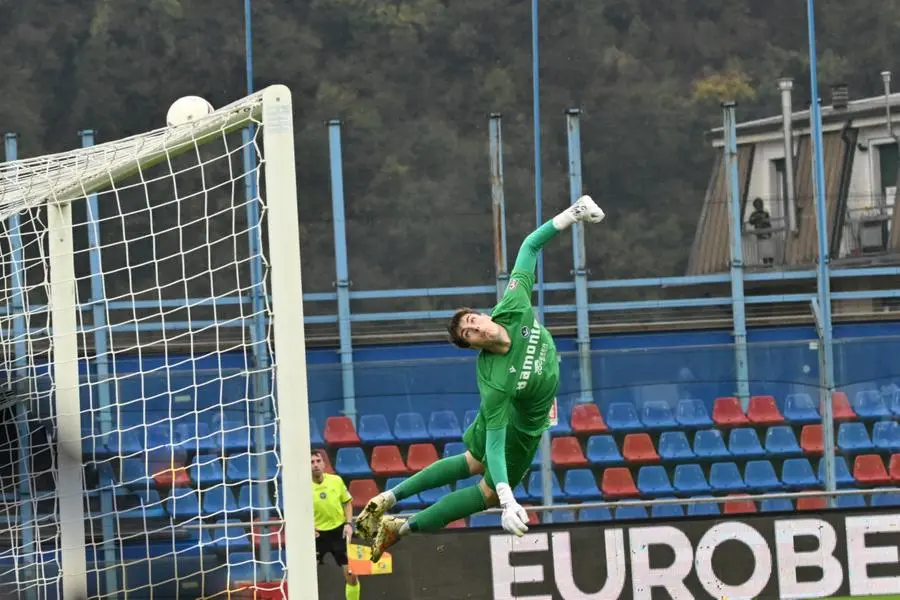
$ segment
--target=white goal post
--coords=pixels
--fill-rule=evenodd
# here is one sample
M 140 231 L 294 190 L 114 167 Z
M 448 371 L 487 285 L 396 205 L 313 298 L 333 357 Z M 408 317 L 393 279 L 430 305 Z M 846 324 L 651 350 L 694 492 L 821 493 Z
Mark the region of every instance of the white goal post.
M 287 86 L 274 85 L 192 122 L 68 152 L 0 163 L 0 388 L 16 406 L 16 447 L 0 448 L 0 485 L 5 523 L 0 518 L 0 597 L 14 590 L 24 597 L 101 598 L 131 592 L 140 597 L 229 597 L 244 587 L 271 582 L 306 599 L 318 599 L 309 455 L 310 441 L 292 102 Z M 24 456 L 41 450 L 52 456 L 46 463 Z

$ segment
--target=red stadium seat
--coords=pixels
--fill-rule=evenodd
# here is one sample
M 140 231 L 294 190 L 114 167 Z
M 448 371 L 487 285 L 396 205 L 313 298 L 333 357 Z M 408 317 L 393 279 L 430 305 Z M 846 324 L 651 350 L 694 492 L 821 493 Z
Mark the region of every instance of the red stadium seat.
M 853 470 L 853 477 L 860 483 L 866 485 L 875 485 L 888 484 L 891 480 L 881 456 L 873 454 L 855 456 Z
M 352 446 L 360 444 L 360 439 L 354 427 L 353 423 L 348 417 L 342 416 L 333 416 L 327 418 L 324 432 L 324 438 L 327 444 L 331 446 Z
M 614 499 L 618 498 L 637 497 L 639 493 L 630 470 L 625 467 L 612 467 L 604 470 L 601 481 L 601 488 L 605 496 Z
M 466 528 L 467 524 L 465 519 L 458 519 L 454 521 L 445 526 L 445 529 L 449 529 Z
M 723 509 L 724 514 L 735 514 L 754 513 L 758 511 L 754 501 L 745 499 L 735 499 L 737 500 L 725 502 Z M 745 495 L 740 494 L 729 494 L 729 497 L 740 498 Z
M 185 468 L 179 464 L 172 464 L 169 468 L 164 467 L 159 469 L 154 473 L 153 478 L 158 487 L 187 487 L 191 485 L 191 480 Z
M 757 425 L 776 425 L 784 422 L 784 417 L 778 407 L 774 397 L 770 396 L 753 396 L 750 400 L 747 415 L 750 422 Z
M 527 509 L 536 505 L 527 503 L 521 505 L 526 508 L 528 516 L 528 525 L 539 525 L 541 522 L 541 514 L 535 511 L 527 510 Z
M 590 403 L 578 403 L 573 406 L 571 418 L 571 426 L 574 433 L 581 434 L 590 434 L 607 432 L 608 428 L 596 404 Z
M 833 405 L 833 419 L 837 421 L 855 420 L 857 416 L 850 403 L 846 393 L 839 391 L 833 393 L 832 399 Z
M 805 453 L 810 454 L 818 455 L 822 454 L 824 449 L 823 432 L 822 424 L 809 424 L 803 426 L 801 432 L 800 443 L 801 447 Z
M 811 496 L 807 497 L 802 497 L 797 499 L 796 506 L 797 510 L 823 510 L 827 508 L 827 502 L 825 497 L 819 496 Z
M 285 531 L 283 526 L 277 525 L 269 525 L 267 535 L 269 539 L 270 549 L 285 548 Z M 254 544 L 257 548 L 260 548 L 264 535 L 262 529 L 264 528 L 252 522 L 251 527 L 251 533 Z
M 436 449 L 432 443 L 418 443 L 410 445 L 407 457 L 407 465 L 412 472 L 417 472 L 427 467 L 438 460 L 438 454 Z
M 900 454 L 893 454 L 890 459 L 888 471 L 892 481 L 896 482 L 900 481 Z
M 384 446 L 377 446 L 373 449 L 371 459 L 371 468 L 375 476 L 397 476 L 409 474 L 409 470 L 403 460 L 397 445 L 386 445 Z
M 551 448 L 551 458 L 552 462 L 555 466 L 566 467 L 572 467 L 587 466 L 588 462 L 577 438 L 569 437 L 553 438 Z
M 747 425 L 749 421 L 742 408 L 739 399 L 735 397 L 721 397 L 714 400 L 713 411 L 713 420 L 716 425 L 730 427 L 734 426 Z
M 644 463 L 657 462 L 660 458 L 654 446 L 650 435 L 646 433 L 633 433 L 625 436 L 623 447 L 623 456 L 626 461 L 636 463 Z
M 356 479 L 350 481 L 348 490 L 352 498 L 352 504 L 353 508 L 358 510 L 363 508 L 370 499 L 380 493 L 377 483 L 371 479 Z

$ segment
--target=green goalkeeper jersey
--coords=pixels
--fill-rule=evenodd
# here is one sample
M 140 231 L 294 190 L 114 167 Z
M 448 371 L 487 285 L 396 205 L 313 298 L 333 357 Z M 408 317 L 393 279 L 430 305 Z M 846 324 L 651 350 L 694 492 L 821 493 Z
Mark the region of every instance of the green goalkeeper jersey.
M 549 417 L 559 380 L 559 369 L 557 353 L 551 334 L 536 318 L 531 303 L 531 293 L 535 278 L 530 271 L 514 269 L 504 295 L 491 313 L 492 320 L 504 327 L 510 337 L 510 348 L 506 354 L 496 354 L 484 351 L 479 354 L 476 371 L 481 401 L 480 409 L 485 419 L 487 429 L 500 429 L 511 423 L 518 429 L 526 433 L 539 434 L 549 426 Z

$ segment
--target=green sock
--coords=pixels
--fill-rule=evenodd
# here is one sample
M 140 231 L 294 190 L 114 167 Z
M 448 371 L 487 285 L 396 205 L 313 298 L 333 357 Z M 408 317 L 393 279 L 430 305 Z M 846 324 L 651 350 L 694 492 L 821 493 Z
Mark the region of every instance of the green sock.
M 433 532 L 438 531 L 453 521 L 482 511 L 486 509 L 486 503 L 479 485 L 474 485 L 453 492 L 445 496 L 436 503 L 411 517 L 409 522 L 410 531 L 417 532 Z
M 359 600 L 360 596 L 360 589 L 361 587 L 358 581 L 356 585 L 346 584 L 345 588 L 345 592 L 346 600 Z
M 420 492 L 455 482 L 470 475 L 468 464 L 464 454 L 441 459 L 437 461 L 390 490 L 398 502 Z

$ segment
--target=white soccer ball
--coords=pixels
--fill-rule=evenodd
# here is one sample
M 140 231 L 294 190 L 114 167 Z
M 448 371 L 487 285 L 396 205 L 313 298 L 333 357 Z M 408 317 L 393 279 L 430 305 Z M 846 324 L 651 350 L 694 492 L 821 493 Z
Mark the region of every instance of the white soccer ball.
M 208 101 L 201 97 L 197 96 L 184 96 L 173 102 L 168 111 L 167 116 L 167 125 L 171 127 L 198 120 L 212 113 L 215 109 Z

